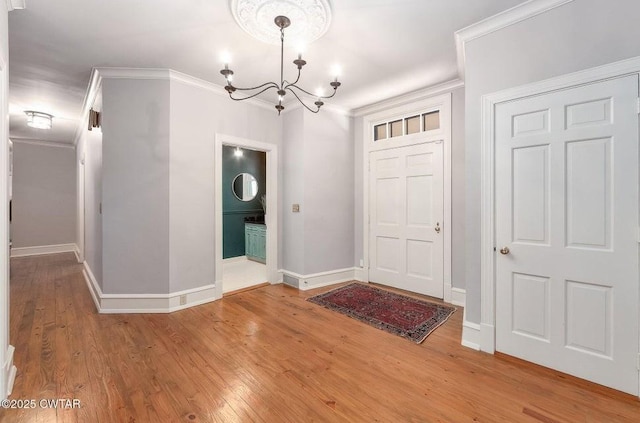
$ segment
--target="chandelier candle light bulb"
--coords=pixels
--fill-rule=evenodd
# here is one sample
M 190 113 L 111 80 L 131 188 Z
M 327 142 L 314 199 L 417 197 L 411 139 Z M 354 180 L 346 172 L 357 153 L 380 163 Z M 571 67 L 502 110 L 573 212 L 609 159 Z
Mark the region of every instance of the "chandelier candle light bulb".
M 305 108 L 313 113 L 318 113 L 323 103 L 322 99 L 332 98 L 336 93 L 338 87 L 342 84 L 337 80 L 341 69 L 334 67 L 335 80 L 328 84 L 333 88 L 333 92 L 328 96 L 320 95 L 316 90 L 316 96 L 297 85 L 300 79 L 302 67 L 306 65 L 306 61 L 302 59 L 302 48 L 298 49 L 297 59 L 292 62 L 298 69 L 297 77 L 292 84 L 284 79 L 284 29 L 290 26 L 290 19 L 285 16 L 277 16 L 274 20 L 275 24 L 280 30 L 280 42 L 281 46 L 280 63 L 280 83 L 269 82 L 250 88 L 237 87 L 232 84 L 233 76 L 234 72 L 229 68 L 228 53 L 222 55 L 224 67 L 220 72 L 225 78 L 227 84 L 225 88 L 231 99 L 238 101 L 246 100 L 257 96 L 273 88 L 277 90 L 278 98 L 278 102 L 275 107 L 279 115 L 284 109 L 282 102 L 287 91 L 293 94 L 294 96 Z M 308 106 L 304 101 L 302 97 L 316 97 L 315 108 Z M 247 95 L 243 97 L 234 97 L 235 91 L 240 91 L 247 92 Z
M 324 104 L 321 100 L 324 94 L 324 90 L 320 87 L 316 89 L 316 96 L 317 98 L 315 103 L 314 103 L 318 108 L 322 106 Z

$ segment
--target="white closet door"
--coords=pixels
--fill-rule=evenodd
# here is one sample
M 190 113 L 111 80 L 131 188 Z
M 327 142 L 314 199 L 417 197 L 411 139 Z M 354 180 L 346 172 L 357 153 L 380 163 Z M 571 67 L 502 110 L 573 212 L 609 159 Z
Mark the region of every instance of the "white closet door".
M 639 294 L 638 251 L 638 76 L 630 76 L 497 105 L 496 110 L 496 335 L 496 350 L 636 395 L 639 387 L 637 363 L 638 355 Z

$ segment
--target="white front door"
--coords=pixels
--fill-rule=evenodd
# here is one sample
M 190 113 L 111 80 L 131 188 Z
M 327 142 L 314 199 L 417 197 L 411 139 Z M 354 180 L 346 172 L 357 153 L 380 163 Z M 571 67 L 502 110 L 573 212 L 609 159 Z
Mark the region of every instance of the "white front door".
M 444 227 L 443 216 L 443 165 L 442 142 L 434 142 L 373 152 L 370 157 L 370 263 L 369 277 L 370 281 L 379 283 L 443 299 L 443 251 L 443 231 L 448 229 Z
M 495 172 L 496 222 L 496 350 L 636 395 L 639 388 L 637 363 L 639 343 L 638 202 L 638 77 L 634 75 L 496 105 Z

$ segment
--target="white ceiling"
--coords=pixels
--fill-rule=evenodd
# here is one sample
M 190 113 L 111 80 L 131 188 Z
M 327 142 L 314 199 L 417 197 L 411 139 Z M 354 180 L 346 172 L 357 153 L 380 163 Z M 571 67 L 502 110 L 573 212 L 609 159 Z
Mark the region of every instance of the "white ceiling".
M 93 67 L 169 68 L 224 86 L 219 55 L 225 49 L 231 52 L 235 86 L 252 86 L 279 78 L 279 47 L 262 43 L 250 37 L 234 22 L 227 0 L 28 0 L 26 9 L 9 12 L 10 137 L 71 143 L 80 120 L 82 104 Z M 341 87 L 330 103 L 346 109 L 351 109 L 456 78 L 457 72 L 454 36 L 455 31 L 523 2 L 523 0 L 333 0 L 333 22 L 324 37 L 306 47 L 305 58 L 308 63 L 303 70 L 300 85 L 312 91 L 330 81 L 330 69 L 335 63 L 342 67 Z M 49 131 L 27 128 L 24 110 L 37 110 L 55 115 L 54 128 Z M 285 42 L 285 77 L 294 75 L 294 46 Z

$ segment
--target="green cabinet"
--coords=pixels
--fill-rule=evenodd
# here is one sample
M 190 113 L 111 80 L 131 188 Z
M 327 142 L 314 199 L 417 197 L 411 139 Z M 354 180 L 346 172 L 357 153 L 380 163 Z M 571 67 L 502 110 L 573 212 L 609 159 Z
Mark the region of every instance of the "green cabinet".
M 261 224 L 245 223 L 245 255 L 249 259 L 263 263 L 266 263 L 266 225 Z

